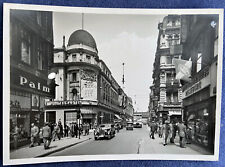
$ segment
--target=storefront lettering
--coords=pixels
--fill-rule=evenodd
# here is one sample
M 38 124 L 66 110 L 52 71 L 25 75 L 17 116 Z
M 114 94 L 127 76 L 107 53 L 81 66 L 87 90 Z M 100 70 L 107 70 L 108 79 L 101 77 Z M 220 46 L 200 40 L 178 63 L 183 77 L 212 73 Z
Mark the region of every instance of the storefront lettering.
M 50 101 L 46 102 L 46 106 L 62 106 L 73 105 L 77 105 L 78 103 L 78 101 L 74 101 L 73 100 L 69 101 Z
M 20 85 L 25 86 L 27 86 L 33 89 L 42 90 L 44 92 L 48 92 L 49 94 L 50 90 L 48 87 L 47 87 L 43 85 L 43 87 L 40 82 L 34 83 L 33 81 L 29 81 L 26 77 L 20 76 Z
M 187 90 L 185 95 L 188 96 L 195 93 L 197 91 L 201 89 L 201 81 L 197 83 L 192 86 L 191 88 Z

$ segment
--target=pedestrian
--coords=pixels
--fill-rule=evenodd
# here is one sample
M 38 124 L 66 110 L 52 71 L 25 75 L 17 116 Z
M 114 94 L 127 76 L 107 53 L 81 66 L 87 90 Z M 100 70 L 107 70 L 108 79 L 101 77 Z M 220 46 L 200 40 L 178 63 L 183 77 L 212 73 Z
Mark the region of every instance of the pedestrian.
M 14 149 L 17 149 L 18 145 L 19 131 L 19 129 L 16 123 L 14 130 L 13 137 L 14 142 L 13 140 L 14 144 Z
M 59 138 L 63 138 L 63 127 L 61 123 L 61 119 L 58 123 L 59 131 L 59 135 L 58 133 L 59 137 Z
M 31 125 L 31 142 L 30 147 L 34 147 L 34 146 L 37 141 L 38 145 L 40 145 L 39 134 L 39 129 L 33 122 Z
M 87 135 L 89 135 L 90 128 L 90 124 L 88 122 L 87 127 Z
M 167 144 L 167 140 L 169 136 L 171 130 L 169 124 L 169 122 L 170 121 L 166 120 L 164 125 L 163 126 L 163 145 L 166 146 Z
M 75 130 L 74 132 L 75 127 L 74 129 L 75 123 L 73 122 L 72 121 L 70 129 L 71 137 L 74 137 L 75 135 Z
M 163 134 L 163 125 L 161 121 L 158 126 L 158 132 L 159 138 L 162 138 Z
M 56 122 L 54 127 L 53 134 L 53 138 L 52 136 L 54 142 L 56 140 L 56 136 L 59 140 L 61 139 L 60 134 L 60 129 L 58 125 L 57 124 Z
M 82 135 L 86 136 L 87 134 L 87 124 L 85 123 L 83 124 L 83 128 L 84 134 Z
M 64 129 L 64 137 L 68 137 L 69 127 L 67 124 L 65 124 Z
M 75 122 L 73 127 L 74 135 L 77 139 L 79 128 L 76 122 Z
M 51 129 L 48 123 L 46 121 L 45 125 L 42 130 L 43 141 L 44 143 L 44 148 L 47 149 L 49 148 L 51 141 L 52 134 L 51 136 L 52 132 L 51 134 Z
M 192 136 L 192 129 L 193 128 L 189 127 L 187 129 L 187 136 L 186 134 L 187 143 L 185 144 L 191 144 Z
M 156 131 L 157 126 L 155 122 L 156 121 L 152 121 L 151 126 L 150 124 L 151 133 L 150 137 L 153 139 L 155 139 L 154 135 Z
M 174 143 L 174 138 L 175 140 L 177 130 L 177 126 L 175 122 L 176 121 L 172 121 L 171 125 L 170 123 L 171 131 L 170 143 Z
M 178 132 L 180 139 L 179 143 L 180 141 L 180 146 L 181 148 L 185 148 L 185 142 L 186 130 L 186 126 L 184 125 L 184 121 L 181 121 L 178 125 Z

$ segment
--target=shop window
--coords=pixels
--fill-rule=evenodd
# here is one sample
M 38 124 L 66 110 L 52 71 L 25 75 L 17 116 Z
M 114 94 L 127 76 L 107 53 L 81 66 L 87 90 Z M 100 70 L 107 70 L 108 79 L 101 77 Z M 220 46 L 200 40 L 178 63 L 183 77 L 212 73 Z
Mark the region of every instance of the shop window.
M 198 55 L 197 60 L 197 71 L 195 72 L 199 72 L 202 68 L 202 53 L 198 53 L 197 57 Z
M 21 30 L 21 60 L 26 63 L 29 64 L 31 64 L 31 37 L 29 33 L 23 30 Z

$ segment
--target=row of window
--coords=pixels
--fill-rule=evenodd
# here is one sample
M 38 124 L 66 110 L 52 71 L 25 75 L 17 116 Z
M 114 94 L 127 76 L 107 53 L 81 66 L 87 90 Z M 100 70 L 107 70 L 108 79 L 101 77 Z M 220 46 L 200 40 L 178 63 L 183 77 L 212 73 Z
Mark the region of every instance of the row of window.
M 30 65 L 34 65 L 37 69 L 42 70 L 47 69 L 48 63 L 48 57 L 50 57 L 52 50 L 51 46 L 46 42 L 44 42 L 41 38 L 24 27 L 23 25 L 16 23 L 11 22 L 10 33 L 10 56 L 12 56 L 16 59 L 20 59 L 23 63 Z
M 181 24 L 180 20 L 171 20 L 173 21 L 169 20 L 167 22 L 167 27 L 180 26 Z
M 109 103 L 115 105 L 117 105 L 118 101 L 118 93 L 114 90 L 113 89 L 106 81 L 105 82 L 103 78 L 102 81 L 102 86 L 103 96 L 103 100 L 105 103 Z
M 167 91 L 166 96 L 166 102 L 169 103 L 174 102 L 178 102 L 178 92 L 168 93 Z

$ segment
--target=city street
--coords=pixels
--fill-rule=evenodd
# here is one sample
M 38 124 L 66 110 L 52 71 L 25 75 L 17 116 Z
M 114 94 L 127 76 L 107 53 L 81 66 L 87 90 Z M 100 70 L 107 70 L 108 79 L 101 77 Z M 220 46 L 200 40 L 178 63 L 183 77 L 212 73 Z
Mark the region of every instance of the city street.
M 209 154 L 208 152 L 201 148 L 193 144 L 189 145 L 185 148 L 180 148 L 178 144 L 179 142 L 177 137 L 174 144 L 168 144 L 167 146 L 163 146 L 162 139 L 157 136 L 155 140 L 149 138 L 149 129 L 147 126 L 143 126 L 143 128 L 136 128 L 132 131 L 128 131 L 124 128 L 117 133 L 115 137 L 109 140 L 105 139 L 106 140 L 99 140 L 95 141 L 93 138 L 86 142 L 79 144 L 58 152 L 54 153 L 48 156 L 55 156 L 78 155 L 85 155 L 108 154 L 162 154 L 176 154 L 180 153 L 185 154 L 191 154 L 195 155 L 202 154 Z

